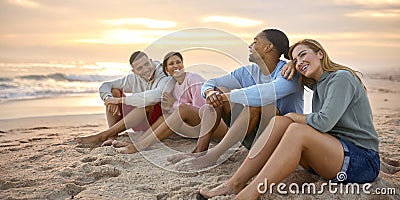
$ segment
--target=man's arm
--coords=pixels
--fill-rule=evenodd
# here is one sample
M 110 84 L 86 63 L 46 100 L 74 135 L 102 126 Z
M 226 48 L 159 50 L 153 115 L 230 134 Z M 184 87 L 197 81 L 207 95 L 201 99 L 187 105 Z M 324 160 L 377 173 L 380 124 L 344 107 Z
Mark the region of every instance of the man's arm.
M 249 106 L 253 106 L 257 107 L 267 105 L 273 103 L 278 99 L 282 98 L 299 90 L 302 89 L 298 84 L 298 74 L 294 79 L 290 81 L 284 78 L 280 74 L 276 79 L 268 83 L 254 85 L 246 88 L 240 89 L 232 90 L 230 94 L 230 100 L 235 103 L 243 104 Z
M 125 104 L 134 106 L 139 107 L 144 107 L 149 105 L 153 105 L 161 101 L 161 97 L 163 92 L 171 92 L 171 91 L 174 87 L 175 81 L 170 77 L 163 77 L 158 83 L 156 87 L 154 89 L 143 91 L 145 92 L 134 93 L 122 99 L 123 103 Z
M 134 75 L 132 74 L 131 74 L 122 78 L 110 81 L 107 81 L 102 84 L 99 88 L 99 91 L 100 97 L 103 101 L 108 97 L 113 97 L 111 91 L 113 88 L 117 88 L 124 92 L 131 92 L 131 88 L 126 86 L 130 85 L 128 84 L 134 84 L 132 83 L 131 83 Z
M 236 76 L 239 74 L 243 76 L 245 76 L 249 74 L 249 73 L 245 67 L 242 67 L 237 69 L 229 74 L 216 78 L 210 79 L 204 83 L 201 89 L 202 93 L 202 96 L 205 98 L 207 96 L 206 92 L 208 92 L 216 90 L 216 87 L 221 87 L 226 88 L 230 90 L 237 89 L 241 88 L 241 84 L 240 82 L 241 78 Z

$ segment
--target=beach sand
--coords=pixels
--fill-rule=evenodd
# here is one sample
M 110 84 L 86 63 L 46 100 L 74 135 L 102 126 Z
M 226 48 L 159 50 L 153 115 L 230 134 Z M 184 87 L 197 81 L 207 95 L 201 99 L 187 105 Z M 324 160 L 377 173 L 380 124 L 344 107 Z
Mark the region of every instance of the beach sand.
M 74 137 L 96 133 L 106 128 L 106 123 L 102 108 L 100 103 L 96 104 L 94 108 L 84 104 L 78 110 L 73 106 L 61 109 L 64 102 L 59 103 L 57 108 L 51 108 L 51 112 L 42 112 L 34 106 L 54 103 L 55 99 L 19 101 L 17 106 L 12 103 L 5 103 L 1 105 L 2 115 L 0 122 L 0 199 L 177 199 L 195 199 L 197 190 L 202 187 L 214 187 L 224 182 L 233 174 L 247 155 L 248 151 L 242 147 L 231 157 L 221 165 L 206 171 L 193 173 L 182 173 L 172 172 L 156 166 L 139 154 L 127 155 L 117 154 L 112 147 L 83 148 L 73 142 Z M 380 195 L 364 194 L 361 189 L 361 194 L 330 194 L 327 188 L 319 195 L 302 194 L 298 195 L 293 194 L 281 195 L 276 192 L 267 196 L 263 196 L 262 199 L 400 199 L 400 107 L 398 103 L 400 98 L 400 82 L 380 79 L 366 79 L 371 104 L 373 108 L 374 123 L 380 139 L 381 171 L 380 175 L 372 184 L 370 191 L 380 188 L 395 188 L 397 195 Z M 313 183 L 318 187 L 327 181 L 309 173 L 299 167 L 293 174 L 283 181 L 288 185 L 292 183 Z M 165 141 L 165 145 L 189 151 L 194 145 L 196 140 L 184 139 L 174 137 Z M 165 159 L 157 149 L 159 145 L 155 145 L 146 153 L 160 159 Z M 27 112 L 27 108 L 34 109 L 29 111 L 33 115 L 37 112 L 35 117 L 17 113 Z M 75 97 L 64 101 L 73 102 L 79 102 L 80 97 Z M 213 198 L 214 199 L 230 199 L 233 195 Z M 123 134 L 122 138 L 128 140 L 127 134 Z

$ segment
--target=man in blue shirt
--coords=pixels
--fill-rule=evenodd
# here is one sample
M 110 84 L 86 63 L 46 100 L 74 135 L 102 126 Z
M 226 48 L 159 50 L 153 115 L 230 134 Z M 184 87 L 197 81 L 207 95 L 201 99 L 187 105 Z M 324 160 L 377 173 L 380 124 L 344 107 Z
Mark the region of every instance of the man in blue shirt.
M 221 77 L 208 80 L 202 87 L 202 94 L 206 99 L 208 104 L 213 106 L 216 112 L 216 121 L 213 128 L 207 133 L 200 136 L 196 147 L 193 153 L 197 153 L 207 150 L 213 132 L 223 117 L 226 124 L 231 124 L 230 128 L 220 143 L 206 153 L 198 154 L 196 159 L 190 160 L 182 164 L 177 168 L 186 169 L 200 169 L 217 163 L 218 158 L 231 147 L 243 139 L 243 143 L 249 150 L 256 137 L 256 133 L 261 132 L 266 126 L 271 118 L 276 114 L 283 115 L 290 112 L 303 113 L 303 87 L 299 86 L 298 75 L 294 76 L 294 80 L 287 80 L 281 75 L 281 71 L 286 62 L 280 59 L 282 53 L 286 58 L 289 47 L 289 42 L 287 37 L 282 31 L 274 29 L 266 29 L 259 33 L 254 39 L 253 43 L 249 47 L 250 53 L 249 57 L 250 65 L 240 67 L 229 74 Z M 169 159 L 170 161 L 175 162 L 179 161 L 182 157 L 177 156 Z

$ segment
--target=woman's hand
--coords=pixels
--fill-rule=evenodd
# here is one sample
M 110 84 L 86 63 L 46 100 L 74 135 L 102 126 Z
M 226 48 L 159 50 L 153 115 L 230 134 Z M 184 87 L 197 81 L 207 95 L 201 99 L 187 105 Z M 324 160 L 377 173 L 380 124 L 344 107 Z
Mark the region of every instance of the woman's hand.
M 289 118 L 294 122 L 300 123 L 304 123 L 305 125 L 306 121 L 306 115 L 302 114 L 294 113 L 288 113 L 285 115 L 284 116 Z
M 175 101 L 175 98 L 169 93 L 165 92 L 162 94 L 161 103 L 161 108 L 164 110 L 170 110 L 172 107 Z
M 284 67 L 282 69 L 281 74 L 283 77 L 288 79 L 289 80 L 293 80 L 294 77 L 296 73 L 296 71 L 293 61 L 291 61 L 284 65 Z

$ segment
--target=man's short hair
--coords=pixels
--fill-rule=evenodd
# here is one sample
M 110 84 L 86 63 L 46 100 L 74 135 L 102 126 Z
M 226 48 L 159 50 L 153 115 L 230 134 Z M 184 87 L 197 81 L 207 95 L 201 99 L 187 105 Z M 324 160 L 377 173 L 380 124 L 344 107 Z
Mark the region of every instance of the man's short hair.
M 139 59 L 144 56 L 147 58 L 148 58 L 147 54 L 141 51 L 137 51 L 133 53 L 132 54 L 130 57 L 129 62 L 131 66 L 133 62 Z

